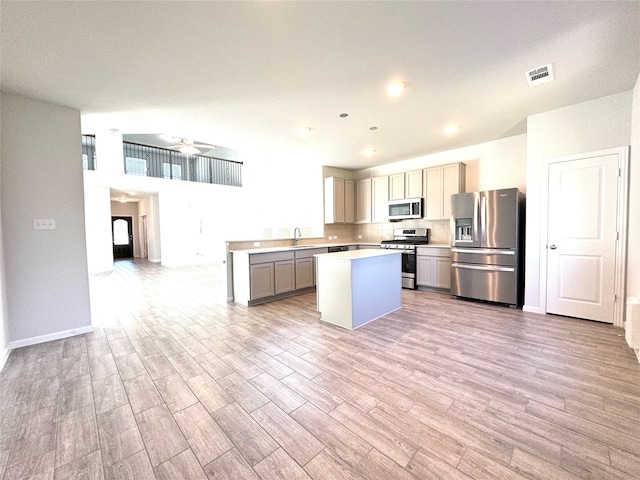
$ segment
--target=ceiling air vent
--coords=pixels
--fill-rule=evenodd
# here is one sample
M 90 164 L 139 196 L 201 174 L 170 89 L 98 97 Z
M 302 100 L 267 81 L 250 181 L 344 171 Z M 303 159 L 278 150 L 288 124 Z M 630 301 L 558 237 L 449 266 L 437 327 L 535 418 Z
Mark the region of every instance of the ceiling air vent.
M 553 74 L 552 65 L 548 64 L 534 69 L 526 72 L 527 81 L 530 87 L 535 86 L 539 84 L 545 83 L 553 80 Z

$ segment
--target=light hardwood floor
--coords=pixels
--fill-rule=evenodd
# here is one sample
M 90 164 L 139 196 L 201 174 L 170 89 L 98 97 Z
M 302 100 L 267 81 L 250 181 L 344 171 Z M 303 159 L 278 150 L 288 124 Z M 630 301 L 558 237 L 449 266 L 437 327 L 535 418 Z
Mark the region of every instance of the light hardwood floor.
M 534 314 L 450 298 L 444 295 L 403 290 L 403 308 L 352 333 L 320 322 L 313 293 L 250 308 L 226 303 L 222 266 L 167 268 L 141 261 L 120 261 L 113 272 L 91 278 L 94 333 L 14 350 L 0 376 L 0 479 L 115 479 L 401 479 L 520 478 L 567 479 L 578 478 L 627 479 L 640 478 L 640 365 L 626 346 L 622 330 L 592 322 Z

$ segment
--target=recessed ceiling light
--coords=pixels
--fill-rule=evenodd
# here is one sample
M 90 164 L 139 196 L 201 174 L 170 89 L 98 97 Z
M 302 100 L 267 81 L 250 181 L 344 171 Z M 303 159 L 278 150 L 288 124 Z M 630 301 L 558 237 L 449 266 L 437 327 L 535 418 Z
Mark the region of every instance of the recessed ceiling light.
M 452 135 L 456 133 L 461 129 L 461 125 L 456 124 L 453 124 L 449 125 L 444 128 L 444 132 L 448 135 Z
M 401 94 L 405 87 L 405 82 L 401 81 L 395 81 L 390 83 L 387 87 L 387 89 L 388 93 L 392 96 L 397 96 Z
M 372 126 L 368 128 L 373 131 L 378 129 L 378 127 L 376 126 Z
M 344 118 L 348 117 L 348 114 L 346 113 L 341 113 L 339 116 L 339 117 Z
M 366 156 L 371 156 L 378 152 L 377 151 L 378 150 L 376 150 L 372 148 L 365 150 L 365 152 L 364 152 Z

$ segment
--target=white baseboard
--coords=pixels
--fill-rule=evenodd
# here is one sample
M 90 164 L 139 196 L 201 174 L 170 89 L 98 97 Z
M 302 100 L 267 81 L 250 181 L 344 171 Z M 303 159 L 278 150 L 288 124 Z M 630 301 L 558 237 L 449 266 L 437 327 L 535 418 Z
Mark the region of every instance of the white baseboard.
M 93 332 L 93 326 L 89 325 L 89 326 L 72 329 L 48 334 L 40 336 L 28 338 L 11 342 L 9 344 L 9 348 L 13 349 L 60 339 Z
M 541 311 L 539 307 L 534 307 L 526 305 L 524 305 L 522 309 L 525 312 L 541 314 L 543 314 L 545 313 Z
M 1 372 L 5 365 L 12 350 L 10 349 L 12 348 L 7 348 L 7 349 L 4 355 L 3 354 L 3 358 L 0 358 L 0 372 Z

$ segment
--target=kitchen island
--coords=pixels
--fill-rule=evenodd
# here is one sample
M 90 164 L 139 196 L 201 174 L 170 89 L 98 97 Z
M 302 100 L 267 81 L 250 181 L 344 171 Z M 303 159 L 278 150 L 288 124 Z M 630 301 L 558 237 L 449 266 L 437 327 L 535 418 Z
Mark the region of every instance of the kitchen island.
M 355 329 L 402 307 L 401 251 L 383 250 L 355 250 L 315 255 L 317 262 L 317 308 L 321 312 L 321 320 L 349 329 Z

